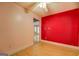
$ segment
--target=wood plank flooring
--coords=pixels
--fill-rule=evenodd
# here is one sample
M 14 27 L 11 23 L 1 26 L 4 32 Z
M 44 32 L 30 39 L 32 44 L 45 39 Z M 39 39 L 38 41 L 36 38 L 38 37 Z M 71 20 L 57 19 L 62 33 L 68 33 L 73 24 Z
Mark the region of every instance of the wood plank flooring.
M 78 56 L 79 54 L 79 50 L 77 50 L 69 48 L 64 47 L 51 44 L 43 42 L 39 42 L 41 43 L 37 43 L 32 46 L 25 49 L 14 54 L 12 55 L 17 56 Z

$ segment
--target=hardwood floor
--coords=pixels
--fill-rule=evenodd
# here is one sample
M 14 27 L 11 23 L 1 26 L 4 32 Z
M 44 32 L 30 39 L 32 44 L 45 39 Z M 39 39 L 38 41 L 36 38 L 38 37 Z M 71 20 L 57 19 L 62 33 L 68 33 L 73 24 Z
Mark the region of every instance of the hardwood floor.
M 17 56 L 78 56 L 79 55 L 79 51 L 74 49 L 68 48 L 67 48 L 60 46 L 55 45 L 43 42 L 39 42 L 41 43 L 37 43 L 30 47 L 18 52 L 12 55 Z

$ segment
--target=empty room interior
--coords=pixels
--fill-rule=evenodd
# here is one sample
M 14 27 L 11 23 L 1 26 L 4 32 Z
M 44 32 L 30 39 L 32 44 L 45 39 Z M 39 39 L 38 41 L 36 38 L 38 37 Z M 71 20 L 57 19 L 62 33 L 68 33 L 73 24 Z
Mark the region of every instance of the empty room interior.
M 5 56 L 79 56 L 79 2 L 0 2 L 0 55 Z

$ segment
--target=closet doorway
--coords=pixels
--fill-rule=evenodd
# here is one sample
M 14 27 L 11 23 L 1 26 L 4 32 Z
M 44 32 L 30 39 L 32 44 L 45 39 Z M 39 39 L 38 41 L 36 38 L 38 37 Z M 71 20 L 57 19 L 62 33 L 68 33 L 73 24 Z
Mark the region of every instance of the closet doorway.
M 37 43 L 41 40 L 39 39 L 40 33 L 39 34 L 40 30 L 39 29 L 40 25 L 39 20 L 35 18 L 33 19 L 34 27 L 34 43 Z

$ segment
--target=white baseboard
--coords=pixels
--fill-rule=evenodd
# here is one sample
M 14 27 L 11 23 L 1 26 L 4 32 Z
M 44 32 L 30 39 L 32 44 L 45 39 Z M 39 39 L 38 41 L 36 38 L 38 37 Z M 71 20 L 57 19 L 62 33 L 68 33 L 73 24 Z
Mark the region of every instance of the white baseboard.
M 78 47 L 70 45 L 60 43 L 54 42 L 43 40 L 40 41 L 52 44 L 61 46 L 73 49 L 79 50 L 79 45 Z
M 26 45 L 22 47 L 18 48 L 12 50 L 7 52 L 8 55 L 12 55 L 26 48 L 28 48 L 28 47 L 33 45 L 33 43 L 29 44 L 28 46 Z

